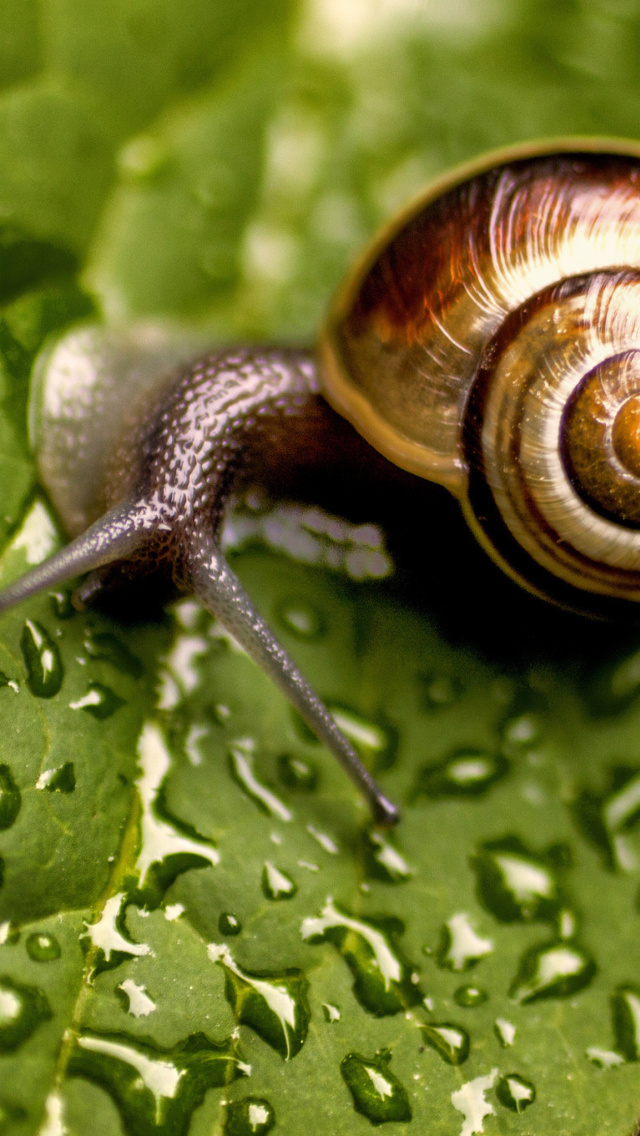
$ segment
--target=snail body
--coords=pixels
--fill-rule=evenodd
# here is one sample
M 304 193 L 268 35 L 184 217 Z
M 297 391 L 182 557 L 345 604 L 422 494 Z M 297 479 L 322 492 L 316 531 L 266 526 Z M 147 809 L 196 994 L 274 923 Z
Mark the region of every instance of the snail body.
M 127 399 L 123 399 L 105 353 L 99 365 L 87 366 L 81 348 L 69 365 L 48 367 L 36 391 L 36 448 L 42 478 L 73 542 L 0 594 L 0 610 L 60 581 L 91 571 L 77 595 L 84 603 L 107 585 L 123 563 L 130 573 L 165 563 L 180 589 L 194 592 L 272 677 L 351 774 L 382 822 L 398 817 L 313 691 L 254 608 L 220 551 L 219 536 L 229 494 L 238 482 L 305 459 L 324 460 L 345 444 L 345 435 L 323 398 L 386 458 L 413 474 L 440 483 L 457 497 L 476 535 L 500 565 L 532 590 L 572 607 L 640 601 L 640 145 L 593 140 L 521 148 L 489 157 L 431 188 L 382 234 L 357 266 L 333 306 L 317 351 L 241 348 L 206 355 L 172 373 L 166 363 L 185 363 L 195 352 L 185 343 L 161 364 L 148 349 L 143 363 L 127 362 Z M 111 345 L 112 358 L 130 349 Z

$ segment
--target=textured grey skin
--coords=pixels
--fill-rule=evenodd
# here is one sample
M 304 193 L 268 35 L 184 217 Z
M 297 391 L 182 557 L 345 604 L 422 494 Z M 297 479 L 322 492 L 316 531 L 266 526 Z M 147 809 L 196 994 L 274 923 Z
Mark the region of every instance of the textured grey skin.
M 193 592 L 236 638 L 293 703 L 309 726 L 336 756 L 370 804 L 376 820 L 389 825 L 398 819 L 397 809 L 383 795 L 317 695 L 259 615 L 221 553 L 217 543 L 227 501 L 235 480 L 251 463 L 259 473 L 261 453 L 278 446 L 295 445 L 297 423 L 309 416 L 319 391 L 316 367 L 311 355 L 302 351 L 241 349 L 198 359 L 170 385 L 163 384 L 159 401 L 115 451 L 111 484 L 102 493 L 113 507 L 67 547 L 0 593 L 0 611 L 37 592 L 82 573 L 121 561 L 131 561 L 131 574 L 149 569 L 149 563 L 170 564 L 174 580 L 181 590 Z M 81 588 L 81 595 L 93 597 L 104 583 L 99 571 Z

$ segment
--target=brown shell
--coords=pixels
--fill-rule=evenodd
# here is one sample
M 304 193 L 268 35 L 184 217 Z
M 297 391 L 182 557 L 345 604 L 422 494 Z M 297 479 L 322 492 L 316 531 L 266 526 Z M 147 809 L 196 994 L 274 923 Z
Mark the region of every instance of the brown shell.
M 407 470 L 442 484 L 464 500 L 469 479 L 462 438 L 465 406 L 485 348 L 505 319 L 531 297 L 564 278 L 613 268 L 640 267 L 640 143 L 615 139 L 574 138 L 535 143 L 493 153 L 435 183 L 383 231 L 354 270 L 332 308 L 320 343 L 325 397 L 384 455 Z

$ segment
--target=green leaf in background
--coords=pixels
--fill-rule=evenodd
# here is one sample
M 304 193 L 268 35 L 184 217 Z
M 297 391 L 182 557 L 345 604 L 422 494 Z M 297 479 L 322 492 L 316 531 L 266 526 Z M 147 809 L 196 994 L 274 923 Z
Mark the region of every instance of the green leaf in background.
M 436 489 L 388 530 L 399 571 L 390 581 L 357 582 L 342 572 L 289 560 L 252 536 L 233 560 L 250 593 L 404 811 L 394 834 L 376 833 L 350 784 L 265 678 L 207 615 L 188 599 L 155 622 L 137 623 L 73 609 L 66 591 L 37 598 L 3 616 L 0 640 L 0 1133 L 7 1136 L 351 1136 L 382 1124 L 432 1136 L 631 1136 L 640 1116 L 640 645 L 636 629 L 587 624 L 523 595 L 476 551 L 453 506 Z M 0 0 L 0 586 L 49 554 L 63 538 L 35 475 L 27 434 L 28 379 L 42 345 L 80 320 L 168 319 L 212 340 L 313 338 L 332 290 L 371 231 L 435 174 L 490 147 L 558 133 L 640 134 L 639 16 L 633 3 L 527 0 L 339 0 L 223 4 L 218 0 Z M 378 520 L 374 500 L 354 520 Z

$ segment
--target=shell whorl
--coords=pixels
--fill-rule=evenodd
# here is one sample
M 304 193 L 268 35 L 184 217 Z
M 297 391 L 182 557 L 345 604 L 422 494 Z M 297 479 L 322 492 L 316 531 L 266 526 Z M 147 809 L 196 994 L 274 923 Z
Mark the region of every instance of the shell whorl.
M 418 202 L 358 268 L 331 316 L 324 347 L 324 378 L 329 399 L 387 456 L 422 476 L 441 483 L 461 499 L 466 516 L 483 543 L 508 571 L 537 591 L 575 607 L 574 588 L 616 599 L 640 600 L 640 147 L 623 154 L 592 141 L 589 147 L 492 162 Z

